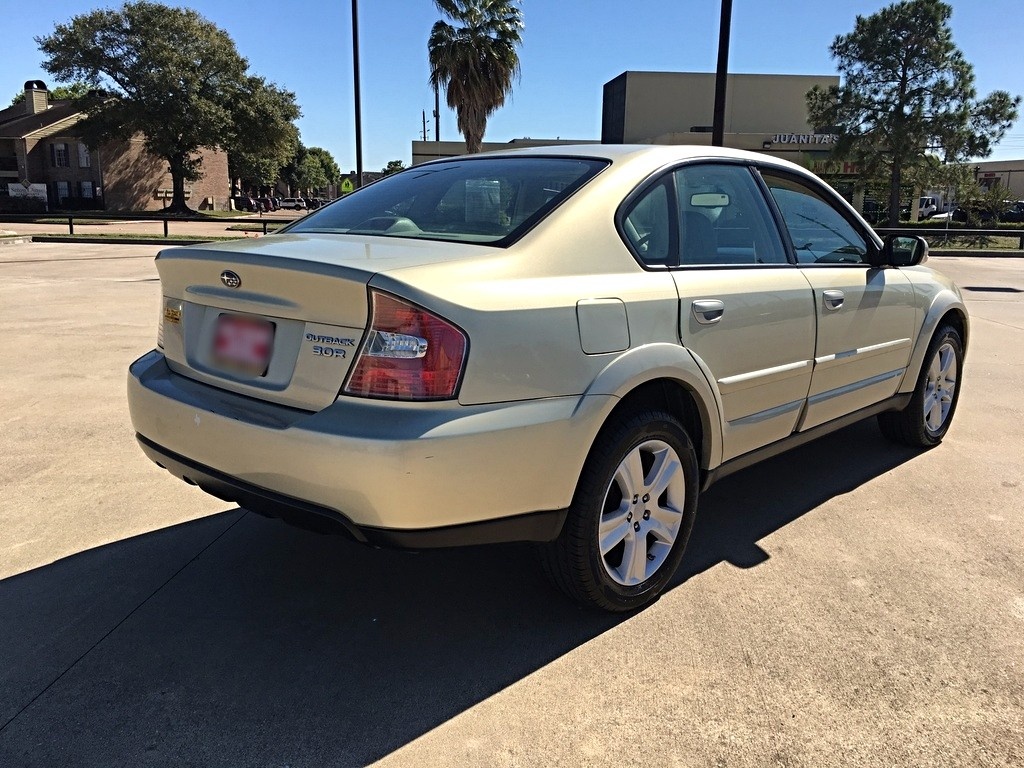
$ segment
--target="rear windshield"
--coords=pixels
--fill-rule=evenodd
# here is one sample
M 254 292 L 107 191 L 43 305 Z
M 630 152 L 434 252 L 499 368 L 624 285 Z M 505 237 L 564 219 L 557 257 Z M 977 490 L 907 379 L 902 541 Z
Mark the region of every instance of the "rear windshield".
M 453 160 L 416 167 L 377 182 L 303 218 L 287 228 L 288 232 L 366 234 L 421 239 L 430 239 L 503 245 L 512 242 L 608 164 L 604 160 L 548 157 L 509 157 Z

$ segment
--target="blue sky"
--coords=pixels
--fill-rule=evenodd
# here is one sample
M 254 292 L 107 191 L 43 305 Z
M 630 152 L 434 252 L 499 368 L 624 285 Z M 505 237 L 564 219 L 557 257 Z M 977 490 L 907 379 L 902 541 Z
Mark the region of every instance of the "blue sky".
M 602 85 L 625 70 L 710 72 L 715 69 L 720 4 L 715 0 L 522 0 L 525 24 L 521 77 L 509 102 L 488 122 L 486 141 L 507 141 L 518 137 L 600 139 Z M 252 71 L 296 93 L 303 115 L 299 123 L 304 144 L 327 148 L 345 171 L 355 167 L 350 0 L 316 2 L 309 0 L 168 0 L 168 4 L 192 7 L 231 35 Z M 430 28 L 439 15 L 431 0 L 361 0 L 359 4 L 364 169 L 375 170 L 393 159 L 410 160 L 410 143 L 422 129 L 421 110 L 427 110 L 429 134 L 433 138 L 426 44 Z M 729 70 L 740 73 L 835 74 L 827 48 L 835 36 L 852 30 L 856 14 L 871 14 L 888 3 L 882 0 L 734 0 Z M 1019 0 L 952 0 L 954 40 L 974 66 L 979 94 L 999 89 L 1024 96 L 1024 66 L 1019 58 L 1024 40 L 1024 4 Z M 32 38 L 49 34 L 54 25 L 99 7 L 120 7 L 120 3 L 97 0 L 46 0 L 45 4 L 5 0 L 4 66 L 0 68 L 0 100 L 5 104 L 32 78 L 55 84 L 41 67 L 42 55 Z M 1024 159 L 1024 120 L 1019 120 L 989 159 Z M 441 139 L 459 140 L 454 114 L 442 105 Z

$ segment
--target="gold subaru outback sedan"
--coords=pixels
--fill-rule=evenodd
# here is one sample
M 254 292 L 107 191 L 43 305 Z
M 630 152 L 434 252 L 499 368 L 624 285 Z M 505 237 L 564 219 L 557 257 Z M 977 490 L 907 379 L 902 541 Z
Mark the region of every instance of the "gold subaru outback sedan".
M 190 484 L 253 511 L 376 545 L 418 548 L 514 541 L 538 542 L 546 572 L 557 587 L 584 604 L 618 612 L 638 608 L 657 598 L 681 562 L 701 490 L 726 474 L 861 419 L 876 416 L 884 436 L 917 447 L 941 441 L 955 413 L 969 320 L 960 292 L 950 281 L 922 266 L 928 251 L 921 238 L 879 238 L 843 199 L 796 164 L 757 154 L 709 148 L 590 145 L 480 154 L 417 166 L 368 186 L 258 241 L 167 249 L 156 257 L 162 292 L 157 348 L 130 365 L 130 414 L 142 449 L 157 464 Z

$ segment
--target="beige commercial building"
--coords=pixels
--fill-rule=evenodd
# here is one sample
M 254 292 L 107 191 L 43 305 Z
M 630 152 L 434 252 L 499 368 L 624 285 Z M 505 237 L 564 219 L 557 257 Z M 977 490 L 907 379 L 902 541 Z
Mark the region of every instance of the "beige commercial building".
M 976 163 L 974 167 L 976 180 L 984 189 L 991 189 L 998 185 L 1006 190 L 1006 199 L 1024 200 L 1024 159 L 1020 160 L 998 161 L 988 161 Z
M 711 144 L 716 76 L 711 73 L 644 72 L 626 71 L 603 86 L 602 143 L 686 144 Z M 839 76 L 732 74 L 727 77 L 724 146 L 780 155 L 804 164 L 827 156 L 833 145 L 834 135 L 809 124 L 807 118 L 806 95 L 815 85 L 825 89 L 839 83 Z

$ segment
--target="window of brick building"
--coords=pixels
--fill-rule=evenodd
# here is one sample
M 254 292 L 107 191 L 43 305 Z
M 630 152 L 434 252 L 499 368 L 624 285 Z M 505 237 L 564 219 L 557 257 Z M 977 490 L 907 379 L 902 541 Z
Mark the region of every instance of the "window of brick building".
M 78 166 L 81 168 L 86 168 L 91 167 L 91 159 L 88 147 L 83 143 L 78 143 Z
M 68 148 L 67 143 L 55 143 L 50 145 L 51 149 L 51 159 L 53 167 L 70 167 Z
M 80 196 L 85 199 L 92 199 L 94 196 L 94 186 L 92 181 L 80 181 Z

